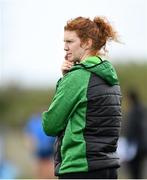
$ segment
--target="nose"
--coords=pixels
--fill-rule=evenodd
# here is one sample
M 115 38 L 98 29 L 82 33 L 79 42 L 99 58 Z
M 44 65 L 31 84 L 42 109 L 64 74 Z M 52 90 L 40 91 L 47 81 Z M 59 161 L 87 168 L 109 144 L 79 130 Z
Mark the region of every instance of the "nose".
M 69 48 L 66 42 L 64 45 L 64 50 L 67 51 L 69 50 Z

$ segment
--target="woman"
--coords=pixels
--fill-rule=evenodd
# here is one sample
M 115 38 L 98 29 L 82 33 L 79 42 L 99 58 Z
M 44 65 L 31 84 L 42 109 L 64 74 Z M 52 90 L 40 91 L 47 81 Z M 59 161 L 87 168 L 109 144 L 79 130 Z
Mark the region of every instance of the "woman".
M 105 48 L 107 42 L 111 40 L 117 41 L 117 35 L 110 24 L 104 18 L 96 17 L 92 20 L 82 17 L 78 17 L 67 22 L 64 28 L 64 39 L 65 45 L 64 49 L 66 53 L 65 59 L 62 68 L 63 77 L 58 81 L 55 95 L 49 109 L 42 114 L 43 120 L 42 122 L 44 130 L 47 135 L 57 136 L 55 147 L 55 174 L 61 179 L 71 179 L 78 178 L 87 179 L 99 178 L 106 179 L 117 178 L 117 169 L 119 166 L 119 160 L 116 154 L 117 142 L 119 136 L 121 116 L 121 93 L 117 75 L 114 68 L 109 61 L 104 60 L 100 57 L 102 50 L 106 51 Z

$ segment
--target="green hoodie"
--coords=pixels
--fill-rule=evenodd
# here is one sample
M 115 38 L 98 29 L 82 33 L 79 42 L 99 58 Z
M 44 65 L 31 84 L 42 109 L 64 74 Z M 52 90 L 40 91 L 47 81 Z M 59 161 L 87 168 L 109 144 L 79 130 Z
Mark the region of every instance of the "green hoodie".
M 93 56 L 94 57 L 89 57 L 83 61 L 79 64 L 74 65 L 70 71 L 66 74 L 58 81 L 55 95 L 51 104 L 48 110 L 42 113 L 42 123 L 44 131 L 47 135 L 58 136 L 62 133 L 64 134 L 61 145 L 60 149 L 61 159 L 61 163 L 60 161 L 58 167 L 56 170 L 56 174 L 62 174 L 72 172 L 79 172 L 88 171 L 88 163 L 86 157 L 86 144 L 83 133 L 86 126 L 86 120 L 87 104 L 88 100 L 87 93 L 89 84 L 89 80 L 92 73 L 100 77 L 110 86 L 117 85 L 119 84 L 117 76 L 115 70 L 109 61 L 105 61 L 107 60 L 102 61 L 99 57 Z

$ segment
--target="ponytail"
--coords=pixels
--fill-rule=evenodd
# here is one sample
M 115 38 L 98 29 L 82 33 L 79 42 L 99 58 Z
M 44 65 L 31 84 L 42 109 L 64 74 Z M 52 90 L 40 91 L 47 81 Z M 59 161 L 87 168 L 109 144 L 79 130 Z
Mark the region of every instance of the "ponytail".
M 98 38 L 98 43 L 97 43 L 99 51 L 102 48 L 104 48 L 105 51 L 105 46 L 108 41 L 114 41 L 118 42 L 118 36 L 116 31 L 114 31 L 113 27 L 111 25 L 105 17 L 100 17 L 96 16 L 93 20 L 93 21 L 96 25 L 98 29 L 99 33 L 98 34 L 97 40 Z

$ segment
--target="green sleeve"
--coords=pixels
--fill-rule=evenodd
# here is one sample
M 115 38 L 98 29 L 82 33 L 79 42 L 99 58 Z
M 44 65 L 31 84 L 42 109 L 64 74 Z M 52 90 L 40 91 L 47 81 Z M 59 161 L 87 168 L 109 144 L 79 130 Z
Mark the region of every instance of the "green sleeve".
M 79 97 L 81 89 L 81 82 L 79 82 L 80 77 L 77 77 L 77 74 L 73 73 L 69 73 L 63 77 L 58 84 L 55 95 L 51 104 L 48 110 L 42 113 L 42 123 L 44 131 L 47 135 L 55 136 L 59 134 L 62 130 L 64 130 L 66 126 L 71 113 L 74 108 L 75 107 Z

